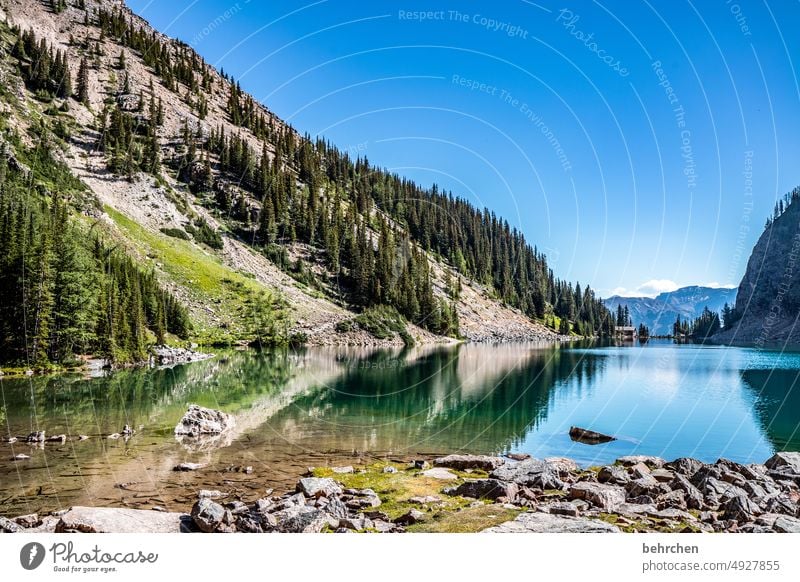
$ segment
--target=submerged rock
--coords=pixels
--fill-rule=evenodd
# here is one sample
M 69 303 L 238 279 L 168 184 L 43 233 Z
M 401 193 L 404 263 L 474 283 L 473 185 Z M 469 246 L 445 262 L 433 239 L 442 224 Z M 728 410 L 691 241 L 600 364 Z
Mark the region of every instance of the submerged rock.
M 572 440 L 586 444 L 600 444 L 616 440 L 616 437 L 576 426 L 572 426 L 569 431 L 569 435 Z
M 183 436 L 196 437 L 206 435 L 215 435 L 220 434 L 233 427 L 235 424 L 234 418 L 230 415 L 221 411 L 205 408 L 195 404 L 191 404 L 189 408 L 177 425 L 174 432 L 178 436 Z

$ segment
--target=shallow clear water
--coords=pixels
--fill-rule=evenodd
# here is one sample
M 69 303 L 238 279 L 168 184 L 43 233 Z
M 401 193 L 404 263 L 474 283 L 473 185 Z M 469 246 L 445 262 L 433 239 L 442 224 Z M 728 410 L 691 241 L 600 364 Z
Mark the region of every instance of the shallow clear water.
M 690 455 L 708 462 L 723 456 L 740 462 L 762 462 L 777 449 L 800 450 L 800 354 L 653 342 L 645 346 L 561 347 L 520 344 L 424 347 L 401 351 L 373 351 L 350 348 L 265 352 L 241 351 L 222 353 L 212 360 L 168 369 L 120 371 L 104 378 L 59 377 L 0 380 L 2 436 L 23 435 L 36 429 L 72 437 L 66 443 L 34 447 L 24 443 L 0 444 L 0 514 L 9 515 L 82 504 L 185 508 L 199 488 L 221 488 L 254 499 L 268 487 L 289 488 L 306 466 L 349 463 L 461 451 L 487 453 L 526 452 L 536 456 L 569 456 L 586 465 L 607 463 L 624 454 L 653 454 L 668 458 Z M 237 427 L 224 439 L 198 447 L 177 442 L 171 432 L 188 405 L 193 402 L 234 413 Z M 616 435 L 619 440 L 595 446 L 572 442 L 567 433 L 572 424 Z M 171 467 L 183 461 L 208 463 L 208 468 L 192 473 L 174 473 Z M 105 438 L 129 423 L 138 431 L 129 441 Z M 11 461 L 17 452 L 32 456 L 28 461 Z M 251 465 L 252 474 L 231 470 Z M 92 437 L 86 441 L 74 440 L 80 433 Z

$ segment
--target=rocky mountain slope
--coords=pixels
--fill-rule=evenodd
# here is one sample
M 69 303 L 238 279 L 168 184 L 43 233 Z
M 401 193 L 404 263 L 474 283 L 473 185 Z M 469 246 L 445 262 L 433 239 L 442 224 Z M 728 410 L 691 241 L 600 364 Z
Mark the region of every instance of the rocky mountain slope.
M 797 322 L 800 315 L 800 227 L 800 190 L 796 189 L 784 197 L 777 208 L 774 217 L 767 222 L 767 226 L 754 247 L 738 289 L 732 326 L 713 337 L 715 341 L 737 343 L 753 343 L 757 345 L 800 343 L 800 327 Z
M 185 44 L 161 35 L 118 0 L 95 1 L 1 0 L 0 9 L 5 48 L 0 65 L 0 82 L 7 88 L 0 107 L 10 130 L 24 137 L 37 123 L 52 128 L 58 157 L 88 188 L 98 204 L 78 209 L 92 228 L 101 230 L 144 268 L 154 270 L 160 282 L 189 308 L 196 338 L 204 342 L 248 340 L 252 330 L 241 322 L 261 308 L 277 313 L 284 334 L 312 344 L 398 344 L 408 340 L 395 330 L 378 332 L 358 314 L 373 302 L 394 305 L 406 316 L 408 333 L 417 342 L 449 341 L 442 334 L 476 340 L 554 340 L 558 333 L 539 322 L 555 323 L 554 315 L 582 320 L 579 331 L 590 334 L 600 329 L 602 306 L 591 292 L 554 279 L 545 262 L 515 231 L 492 243 L 498 248 L 472 248 L 477 260 L 429 239 L 429 225 L 420 231 L 413 221 L 420 217 L 397 202 L 384 203 L 375 180 L 393 181 L 392 177 L 349 161 L 324 143 L 312 144 L 241 90 L 236 82 L 209 66 Z M 62 53 L 74 94 L 61 96 L 34 89 L 30 76 L 44 73 L 19 53 L 19 35 L 28 31 L 41 45 Z M 342 260 L 353 260 L 347 252 L 365 252 L 360 240 L 382 260 L 382 246 L 391 245 L 384 279 L 392 283 L 390 291 L 340 264 L 330 251 L 342 247 Z M 473 214 L 487 233 L 509 228 L 492 215 L 468 208 L 465 215 Z M 474 225 L 452 225 L 447 234 L 467 246 Z M 331 238 L 328 220 L 339 229 L 336 237 L 350 238 L 340 219 L 351 222 L 356 242 Z M 429 292 L 417 288 L 416 297 L 394 295 L 402 282 L 409 290 L 422 283 Z M 368 178 L 373 181 L 371 195 L 358 189 Z M 308 225 L 309 233 L 294 233 L 297 224 Z M 282 216 L 271 215 L 270 195 Z M 260 167 L 269 184 L 257 184 Z M 372 298 L 359 297 L 361 282 Z M 440 219 L 435 208 L 426 224 Z M 382 266 L 368 261 L 374 275 Z M 491 257 L 492 264 L 481 264 L 483 255 Z M 241 161 L 243 174 L 234 173 Z
M 687 286 L 671 292 L 662 293 L 653 298 L 647 297 L 629 297 L 613 296 L 605 300 L 605 305 L 615 312 L 618 305 L 628 306 L 634 325 L 644 323 L 653 335 L 666 335 L 672 333 L 672 326 L 678 316 L 685 321 L 691 321 L 700 316 L 705 306 L 714 312 L 719 312 L 726 302 L 733 307 L 736 296 L 736 289 L 722 288 L 715 288 L 700 286 Z

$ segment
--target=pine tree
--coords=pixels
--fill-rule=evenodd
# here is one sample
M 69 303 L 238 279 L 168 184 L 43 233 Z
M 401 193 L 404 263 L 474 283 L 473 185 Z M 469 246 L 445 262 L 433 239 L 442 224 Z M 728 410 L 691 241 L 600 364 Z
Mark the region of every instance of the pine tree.
M 80 62 L 77 77 L 77 85 L 76 96 L 77 100 L 87 106 L 89 102 L 89 82 L 88 63 L 85 57 L 83 57 Z

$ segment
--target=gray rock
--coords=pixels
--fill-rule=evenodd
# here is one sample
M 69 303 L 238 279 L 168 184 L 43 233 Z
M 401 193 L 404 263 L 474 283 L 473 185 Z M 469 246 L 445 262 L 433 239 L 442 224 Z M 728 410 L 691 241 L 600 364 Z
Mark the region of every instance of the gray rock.
M 675 475 L 672 471 L 666 469 L 660 468 L 662 469 L 653 469 L 650 474 L 658 481 L 664 483 L 669 483 L 674 479 Z
M 16 517 L 14 520 L 17 524 L 25 528 L 31 528 L 40 526 L 43 523 L 41 518 L 35 513 Z
M 18 533 L 24 530 L 20 525 L 9 519 L 4 517 L 0 516 L 0 532 L 5 533 Z
M 577 517 L 579 513 L 578 507 L 575 504 L 567 502 L 558 502 L 556 503 L 550 504 L 547 508 L 550 514 Z
M 523 461 L 531 458 L 531 455 L 526 453 L 509 453 L 505 455 L 508 458 L 515 461 Z
M 392 523 L 382 520 L 373 520 L 373 529 L 380 533 L 390 533 L 398 530 L 398 526 Z
M 329 497 L 333 495 L 337 495 L 342 493 L 342 489 L 332 478 L 325 478 L 307 477 L 300 480 L 297 485 L 297 491 L 302 492 L 305 496 L 310 498 Z
M 660 468 L 666 463 L 662 458 L 653 456 L 641 455 L 630 455 L 618 458 L 616 462 L 626 467 L 635 465 L 638 463 L 642 463 L 651 468 Z
M 397 469 L 393 466 L 385 466 L 382 471 L 384 473 L 397 473 Z
M 753 521 L 758 515 L 762 513 L 761 509 L 745 495 L 739 495 L 730 499 L 723 504 L 721 508 L 723 512 L 722 519 L 729 520 L 734 520 L 740 523 Z
M 489 533 L 613 533 L 621 531 L 615 526 L 599 520 L 566 516 L 537 512 L 527 512 L 521 514 L 511 521 L 483 530 Z
M 350 474 L 354 473 L 354 467 L 352 466 L 342 466 L 340 467 L 334 467 L 333 466 L 332 471 L 337 474 Z
M 435 467 L 421 472 L 421 476 L 435 479 L 444 480 L 455 480 L 459 477 L 447 469 L 443 467 Z
M 765 512 L 770 513 L 794 516 L 798 510 L 798 504 L 795 502 L 785 494 L 777 494 L 764 499 L 757 500 Z
M 339 520 L 330 516 L 322 510 L 308 506 L 301 506 L 283 510 L 273 514 L 277 521 L 276 531 L 286 533 L 319 533 L 326 527 L 330 527 L 333 529 L 339 528 Z
M 672 507 L 674 508 L 669 508 L 648 512 L 647 515 L 661 519 L 666 519 L 678 521 L 697 521 L 697 518 L 693 515 L 685 511 Z
M 490 473 L 490 477 L 499 480 L 513 482 L 523 486 L 538 488 L 543 490 L 548 489 L 564 489 L 566 484 L 561 480 L 558 466 L 538 459 L 531 459 L 514 464 L 509 463 L 496 469 Z
M 191 516 L 198 528 L 203 532 L 210 533 L 218 530 L 222 526 L 226 516 L 226 511 L 224 507 L 208 498 L 204 497 L 197 501 L 192 508 L 191 512 Z
M 355 517 L 348 517 L 340 519 L 339 523 L 339 527 L 357 531 L 369 529 L 373 527 L 373 521 L 363 515 L 360 515 Z
M 372 489 L 366 489 L 360 490 L 346 490 L 345 494 L 342 498 L 348 508 L 359 510 L 360 509 L 375 508 L 380 506 L 382 502 L 376 493 Z
M 633 478 L 634 479 L 639 479 L 645 477 L 650 477 L 651 469 L 645 464 L 641 462 L 635 464 L 628 467 L 628 471 Z
M 184 462 L 177 465 L 172 469 L 175 471 L 186 472 L 191 471 L 195 471 L 205 467 L 205 464 L 197 463 Z
M 800 533 L 800 519 L 793 517 L 783 516 L 779 516 L 775 521 L 773 525 L 774 530 L 780 533 Z
M 119 508 L 81 507 L 77 506 L 72 508 L 61 516 L 55 526 L 55 531 L 59 533 L 77 532 L 82 533 L 176 533 L 190 530 L 189 518 L 186 514 Z
M 64 433 L 59 435 L 52 435 L 46 438 L 44 442 L 51 443 L 57 443 L 62 444 L 66 442 L 67 441 L 67 437 Z
M 569 490 L 569 497 L 572 499 L 583 499 L 591 503 L 595 506 L 605 511 L 613 511 L 617 506 L 626 501 L 626 494 L 625 489 L 619 486 L 613 485 L 589 482 L 579 482 L 571 486 Z
M 425 520 L 426 516 L 424 513 L 416 509 L 412 508 L 408 512 L 394 520 L 394 524 L 407 525 L 411 525 Z
M 569 435 L 572 440 L 586 444 L 591 444 L 589 445 L 605 443 L 616 440 L 616 437 L 595 431 L 579 427 L 573 426 L 569 430 Z
M 219 498 L 226 497 L 224 493 L 218 490 L 199 490 L 197 494 L 198 498 Z
M 768 459 L 764 464 L 767 469 L 777 470 L 780 471 L 787 468 L 794 474 L 800 475 L 800 452 L 778 452 Z
M 186 412 L 175 428 L 175 435 L 184 436 L 196 437 L 204 435 L 211 435 L 220 434 L 234 426 L 235 422 L 234 418 L 230 415 L 221 411 L 201 407 L 195 404 L 191 404 Z
M 410 503 L 419 505 L 423 505 L 442 502 L 438 496 L 429 495 L 427 496 L 417 496 L 409 498 L 408 501 Z
M 455 454 L 435 459 L 433 462 L 434 466 L 443 467 L 459 470 L 474 469 L 478 469 L 489 472 L 499 467 L 505 463 L 505 459 L 499 457 L 495 457 L 480 455 L 461 455 Z
M 503 497 L 509 500 L 513 500 L 517 495 L 519 489 L 518 485 L 512 482 L 505 482 L 494 479 L 481 479 L 477 480 L 468 480 L 457 487 L 444 490 L 447 494 L 480 499 L 496 499 Z
M 24 440 L 29 443 L 38 443 L 45 442 L 46 438 L 45 431 L 36 431 L 30 433 Z
M 652 475 L 647 474 L 642 477 L 633 480 L 626 484 L 625 488 L 630 496 L 633 497 L 645 495 L 655 498 L 662 494 L 669 492 L 671 487 L 656 480 Z
M 660 509 L 675 508 L 683 510 L 687 510 L 686 496 L 685 492 L 680 490 L 674 490 L 662 495 L 658 499 L 658 508 Z
M 331 516 L 340 519 L 348 516 L 348 509 L 344 502 L 337 496 L 333 496 L 329 498 L 320 498 L 319 501 L 325 501 L 327 502 L 324 507 L 325 512 Z
M 625 485 L 630 479 L 627 471 L 621 467 L 614 465 L 607 465 L 599 470 L 597 474 L 597 480 L 601 483 L 610 483 L 613 485 Z
M 16 461 L 27 460 L 31 458 L 30 456 L 22 453 L 19 453 L 12 457 L 11 460 Z
M 691 509 L 701 509 L 704 504 L 704 497 L 700 490 L 694 485 L 680 472 L 676 470 L 676 474 L 673 480 L 669 485 L 672 490 L 678 490 L 684 492 L 687 507 Z
M 665 464 L 664 467 L 688 478 L 690 478 L 703 466 L 702 462 L 696 459 L 686 457 L 682 457 Z

